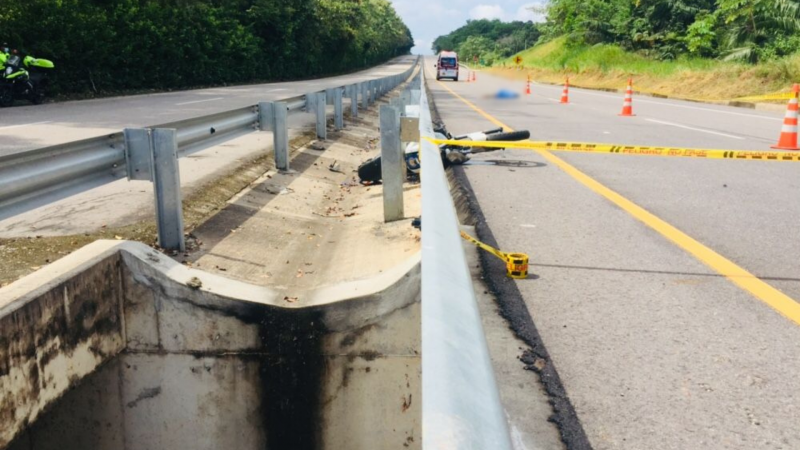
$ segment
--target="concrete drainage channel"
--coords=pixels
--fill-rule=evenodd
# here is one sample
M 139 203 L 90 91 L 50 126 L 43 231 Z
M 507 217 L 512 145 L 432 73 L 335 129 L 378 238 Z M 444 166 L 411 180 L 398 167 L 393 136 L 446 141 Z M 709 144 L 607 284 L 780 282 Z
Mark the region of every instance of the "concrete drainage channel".
M 242 283 L 182 266 L 140 243 L 99 241 L 6 288 L 3 297 L 15 299 L 4 307 L 0 319 L 0 444 L 11 449 L 217 449 L 221 448 L 264 449 L 368 448 L 376 442 L 395 449 L 418 442 L 420 418 L 419 350 L 419 259 L 414 257 L 375 278 L 302 292 L 303 304 L 287 304 L 280 290 Z
M 508 433 L 460 241 L 452 202 L 440 164 L 423 173 L 423 208 L 426 212 L 427 251 L 407 253 L 408 246 L 382 244 L 403 238 L 397 227 L 411 228 L 406 221 L 372 226 L 375 242 L 358 250 L 375 253 L 376 244 L 399 255 L 390 267 L 368 262 L 360 274 L 341 277 L 333 283 L 260 282 L 253 272 L 221 270 L 218 258 L 236 260 L 232 252 L 221 254 L 216 247 L 195 261 L 216 274 L 183 265 L 143 244 L 121 241 L 96 242 L 0 290 L 0 449 L 208 449 L 437 448 L 446 443 L 454 448 L 510 448 Z M 333 267 L 337 260 L 310 243 L 319 236 L 316 232 L 296 237 Z M 432 130 L 423 88 L 420 116 L 420 133 L 426 137 Z M 343 219 L 322 217 L 332 236 L 350 225 Z M 256 233 L 236 245 L 262 248 L 262 256 L 273 251 L 259 245 Z M 420 194 L 404 186 L 407 215 L 418 215 L 409 199 Z M 263 211 L 291 209 L 274 203 L 281 193 L 260 206 Z M 232 205 L 234 212 L 249 200 L 246 191 Z M 428 354 L 425 379 L 421 377 L 421 352 Z M 432 164 L 436 162 L 435 148 L 422 147 Z M 258 264 L 284 264 L 281 258 L 265 258 Z M 301 209 L 298 205 L 284 216 L 298 218 Z M 245 227 L 257 230 L 258 214 Z M 308 171 L 291 183 L 304 183 Z M 364 225 L 374 219 L 364 213 Z M 228 222 L 220 219 L 219 233 Z

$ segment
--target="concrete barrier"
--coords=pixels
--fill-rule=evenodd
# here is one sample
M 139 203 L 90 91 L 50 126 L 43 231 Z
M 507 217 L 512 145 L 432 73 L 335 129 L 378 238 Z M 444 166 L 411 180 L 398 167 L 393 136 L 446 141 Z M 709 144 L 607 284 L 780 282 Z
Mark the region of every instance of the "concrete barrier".
M 289 292 L 246 284 L 188 268 L 138 242 L 98 241 L 0 290 L 0 448 L 19 449 L 220 449 L 420 448 L 420 278 L 418 256 L 374 278 L 306 291 Z

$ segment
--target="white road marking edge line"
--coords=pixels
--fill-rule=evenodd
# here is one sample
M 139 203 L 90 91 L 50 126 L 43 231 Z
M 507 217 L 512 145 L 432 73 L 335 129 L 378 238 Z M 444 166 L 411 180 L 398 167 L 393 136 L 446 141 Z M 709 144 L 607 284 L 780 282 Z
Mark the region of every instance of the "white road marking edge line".
M 192 101 L 180 103 L 177 103 L 174 105 L 179 106 L 193 104 L 198 103 L 214 101 L 221 100 L 224 98 L 222 97 L 218 98 L 208 99 Z
M 740 140 L 746 140 L 742 137 L 728 134 L 709 130 L 697 128 L 675 123 L 653 119 L 644 118 L 644 120 L 654 123 L 656 123 L 695 131 L 707 133 Z

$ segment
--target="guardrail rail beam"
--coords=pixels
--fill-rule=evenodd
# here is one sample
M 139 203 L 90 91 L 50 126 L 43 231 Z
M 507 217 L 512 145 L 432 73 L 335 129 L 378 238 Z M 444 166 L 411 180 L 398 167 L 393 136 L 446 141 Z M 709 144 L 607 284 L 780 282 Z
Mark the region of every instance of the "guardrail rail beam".
M 152 152 L 150 143 L 134 143 L 133 135 L 126 136 L 120 131 L 96 137 L 0 156 L 0 218 L 10 217 L 26 211 L 127 176 L 133 180 L 152 180 L 153 174 L 148 172 Z M 273 132 L 276 165 L 279 170 L 289 170 L 289 156 L 287 118 L 289 112 L 302 111 L 318 114 L 314 95 L 286 98 L 273 102 L 266 102 L 211 114 L 153 126 L 159 129 L 175 129 L 178 151 L 182 152 L 219 143 L 259 129 Z M 336 92 L 349 87 L 352 117 L 357 117 L 359 104 L 366 109 L 375 99 L 377 88 L 382 86 L 384 93 L 410 76 L 419 64 L 420 58 L 403 73 L 328 89 L 334 94 L 322 101 L 334 104 L 336 129 L 344 124 L 336 108 Z M 138 132 L 147 134 L 149 142 L 149 133 L 145 130 Z

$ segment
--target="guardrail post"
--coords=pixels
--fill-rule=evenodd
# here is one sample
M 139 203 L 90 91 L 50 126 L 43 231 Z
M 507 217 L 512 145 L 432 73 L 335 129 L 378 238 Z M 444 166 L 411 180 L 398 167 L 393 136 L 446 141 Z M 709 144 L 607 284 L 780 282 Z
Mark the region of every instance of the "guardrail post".
M 362 108 L 366 110 L 369 106 L 368 83 L 366 82 L 363 82 L 359 83 L 359 89 L 361 92 Z
M 343 113 L 343 95 L 342 88 L 337 88 L 333 90 L 334 117 L 334 127 L 337 131 L 344 128 Z
M 374 103 L 377 99 L 377 84 L 375 80 L 373 80 L 369 82 L 370 86 L 370 104 Z
M 351 115 L 353 118 L 358 117 L 358 84 L 353 84 L 348 86 L 349 91 L 348 95 L 350 99 Z
M 400 140 L 400 115 L 398 110 L 389 105 L 382 105 L 380 109 L 381 155 L 381 171 L 383 190 L 384 220 L 388 222 L 404 219 L 403 183 L 406 177 L 406 171 L 405 162 Z
M 185 251 L 185 244 L 183 231 L 184 227 L 182 209 L 182 200 L 178 156 L 177 133 L 175 129 L 153 129 L 151 134 L 152 144 L 152 174 L 154 186 L 156 219 L 158 232 L 158 244 L 162 249 Z
M 318 139 L 322 140 L 326 140 L 326 94 L 323 92 L 316 94 L 315 108 L 316 116 L 316 132 Z
M 334 91 L 338 89 L 339 88 L 329 88 L 325 89 L 326 100 L 326 104 L 329 105 L 333 105 L 334 103 Z
M 316 93 L 308 93 L 304 95 L 305 101 L 306 102 L 305 107 L 305 112 L 312 114 L 316 114 L 316 106 L 317 98 Z
M 285 171 L 289 169 L 289 157 L 288 134 L 287 122 L 288 110 L 286 102 L 272 102 L 272 123 L 273 143 L 275 158 L 275 162 L 277 170 Z
M 272 127 L 274 122 L 273 113 L 273 107 L 271 102 L 258 102 L 258 111 L 259 129 L 262 131 L 273 131 Z

